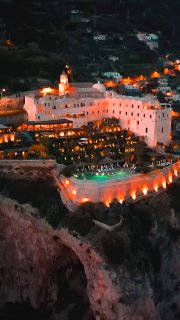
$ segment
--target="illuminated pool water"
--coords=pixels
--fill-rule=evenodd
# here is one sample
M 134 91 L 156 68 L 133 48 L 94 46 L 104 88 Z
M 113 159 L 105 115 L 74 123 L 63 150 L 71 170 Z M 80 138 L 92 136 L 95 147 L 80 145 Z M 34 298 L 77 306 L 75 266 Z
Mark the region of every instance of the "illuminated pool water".
M 78 180 L 84 180 L 99 181 L 103 181 L 115 179 L 122 179 L 133 175 L 132 174 L 131 172 L 121 171 L 117 171 L 119 172 L 112 172 L 106 173 L 108 172 L 100 173 L 88 172 L 82 173 L 78 173 L 72 177 Z

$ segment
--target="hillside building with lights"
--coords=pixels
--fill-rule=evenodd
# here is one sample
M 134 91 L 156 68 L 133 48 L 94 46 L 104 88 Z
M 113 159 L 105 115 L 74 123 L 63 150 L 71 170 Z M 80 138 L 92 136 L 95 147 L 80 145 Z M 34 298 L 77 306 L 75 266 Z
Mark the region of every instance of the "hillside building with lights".
M 151 50 L 157 50 L 159 47 L 159 39 L 157 34 L 150 33 L 144 32 L 138 32 L 136 35 L 138 40 L 144 42 L 150 49 Z
M 60 81 L 58 90 L 47 88 L 41 91 L 41 93 L 29 93 L 25 98 L 24 108 L 28 115 L 28 121 L 40 121 L 38 122 L 62 119 L 72 120 L 74 128 L 78 128 L 91 122 L 113 117 L 119 119 L 121 128 L 132 131 L 138 136 L 144 137 L 147 144 L 151 147 L 155 147 L 158 141 L 166 146 L 170 142 L 171 128 L 171 116 L 172 110 L 170 104 L 160 104 L 153 96 L 133 97 L 120 95 L 112 91 L 106 91 L 106 88 L 99 82 L 93 85 L 92 83 L 69 83 L 67 75 L 63 72 L 60 77 Z

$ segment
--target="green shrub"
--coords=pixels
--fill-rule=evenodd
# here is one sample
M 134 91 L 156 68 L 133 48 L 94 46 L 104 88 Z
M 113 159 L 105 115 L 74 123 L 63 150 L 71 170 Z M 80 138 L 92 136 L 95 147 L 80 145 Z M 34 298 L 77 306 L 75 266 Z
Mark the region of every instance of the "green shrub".
M 86 216 L 81 215 L 77 215 L 79 216 L 73 214 L 67 218 L 66 223 L 67 227 L 72 231 L 76 231 L 78 233 L 82 236 L 84 236 L 89 233 L 93 225 L 94 225 L 90 218 Z
M 61 173 L 66 177 L 71 177 L 75 171 L 75 167 L 72 165 L 68 165 L 70 166 L 67 166 L 63 169 Z
M 103 236 L 102 241 L 102 245 L 105 253 L 110 260 L 112 264 L 120 264 L 126 259 L 129 257 L 131 250 L 131 243 L 129 237 L 125 232 L 121 231 L 122 232 L 114 232 L 112 233 L 108 232 Z

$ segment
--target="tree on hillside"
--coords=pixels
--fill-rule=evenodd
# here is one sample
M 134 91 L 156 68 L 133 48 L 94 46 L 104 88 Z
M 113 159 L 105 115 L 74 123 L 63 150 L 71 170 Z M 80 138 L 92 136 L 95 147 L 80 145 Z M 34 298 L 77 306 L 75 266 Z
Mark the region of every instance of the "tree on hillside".
M 75 166 L 73 165 L 69 165 L 67 166 L 63 169 L 61 173 L 66 177 L 71 177 L 75 172 Z
M 129 237 L 127 233 L 123 231 L 120 232 L 116 231 L 112 233 L 106 232 L 105 234 L 102 238 L 102 245 L 105 253 L 109 259 L 111 263 L 116 264 L 121 264 L 125 259 L 129 259 L 129 258 L 131 251 L 131 242 Z
M 40 138 L 40 144 L 46 147 L 49 154 L 50 153 L 53 151 L 53 139 L 47 136 L 44 136 Z
M 34 144 L 36 145 L 32 145 L 29 149 L 29 153 L 33 154 L 39 157 L 46 158 L 47 158 L 48 154 L 48 150 L 47 149 L 44 145 L 40 144 Z
M 134 153 L 136 156 L 137 160 L 141 165 L 143 161 L 143 156 L 145 153 L 146 148 L 146 144 L 144 140 L 137 142 L 134 146 Z

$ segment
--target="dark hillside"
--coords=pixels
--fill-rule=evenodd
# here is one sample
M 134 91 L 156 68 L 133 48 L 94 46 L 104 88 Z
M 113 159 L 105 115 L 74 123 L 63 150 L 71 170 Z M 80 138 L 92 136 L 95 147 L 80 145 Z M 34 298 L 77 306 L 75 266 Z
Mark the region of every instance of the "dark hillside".
M 6 1 L 0 0 L 0 45 L 9 38 L 15 43 L 15 48 L 8 47 L 0 51 L 0 65 L 1 71 L 0 86 L 7 86 L 11 91 L 28 89 L 37 84 L 37 78 L 55 80 L 58 76 L 64 65 L 68 64 L 72 67 L 73 76 L 76 81 L 87 80 L 95 81 L 100 73 L 110 70 L 115 70 L 126 75 L 132 67 L 135 73 L 144 71 L 143 63 L 151 68 L 157 65 L 159 55 L 169 52 L 178 57 L 180 50 L 180 31 L 179 27 L 180 1 L 160 0 L 102 0 L 51 0 L 44 1 L 36 0 L 18 0 Z M 139 42 L 133 35 L 138 31 L 154 32 L 158 34 L 160 42 L 159 51 L 153 52 L 145 45 Z M 98 32 L 107 35 L 107 41 L 96 41 L 92 38 Z M 111 55 L 119 58 L 116 62 L 108 60 Z M 141 63 L 142 67 L 137 65 Z

